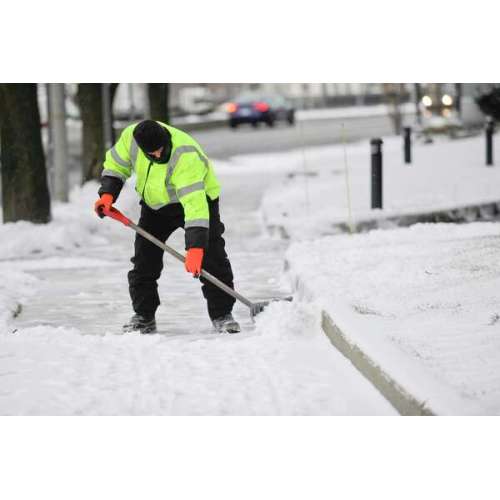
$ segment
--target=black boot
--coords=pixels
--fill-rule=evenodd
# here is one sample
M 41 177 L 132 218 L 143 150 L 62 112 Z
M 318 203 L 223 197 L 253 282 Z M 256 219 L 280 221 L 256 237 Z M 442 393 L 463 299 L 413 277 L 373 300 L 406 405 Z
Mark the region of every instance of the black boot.
M 142 334 L 156 333 L 156 322 L 154 317 L 151 318 L 147 318 L 138 314 L 134 314 L 128 323 L 123 326 L 123 332 L 131 332 L 138 331 Z
M 212 321 L 213 325 L 216 330 L 221 333 L 237 333 L 241 331 L 240 326 L 237 321 L 235 321 L 231 313 L 229 313 L 213 320 Z

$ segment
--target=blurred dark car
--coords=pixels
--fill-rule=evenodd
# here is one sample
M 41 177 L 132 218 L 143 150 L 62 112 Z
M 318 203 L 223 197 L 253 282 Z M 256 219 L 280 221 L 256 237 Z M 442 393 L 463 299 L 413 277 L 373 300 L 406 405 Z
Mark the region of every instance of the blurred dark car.
M 293 126 L 295 122 L 295 110 L 291 103 L 283 97 L 279 95 L 261 95 L 260 94 L 243 94 L 227 105 L 227 109 L 229 116 L 229 127 L 234 128 L 243 123 L 248 123 L 255 127 L 260 123 L 264 123 L 270 127 L 274 126 L 276 122 L 283 121 Z

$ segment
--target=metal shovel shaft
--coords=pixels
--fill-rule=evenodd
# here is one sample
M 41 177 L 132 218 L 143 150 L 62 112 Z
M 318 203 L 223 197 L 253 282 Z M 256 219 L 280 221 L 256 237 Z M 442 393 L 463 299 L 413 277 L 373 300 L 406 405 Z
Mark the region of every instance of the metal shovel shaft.
M 118 210 L 112 206 L 111 209 L 102 208 L 101 213 L 112 218 L 133 229 L 134 231 L 183 263 L 185 262 L 185 257 L 174 249 L 162 242 L 139 226 L 134 223 Z M 272 301 L 281 300 L 291 301 L 293 297 L 288 297 L 281 299 L 274 299 L 271 301 L 254 302 L 251 301 L 218 279 L 208 272 L 202 269 L 200 275 L 205 279 L 248 307 L 252 318 L 263 310 Z
M 244 304 L 252 310 L 254 303 L 249 300 L 208 272 L 202 269 L 200 276 L 213 284 Z M 171 255 L 178 260 L 183 263 L 185 262 L 185 257 L 174 249 L 159 240 L 139 226 L 131 221 L 128 225 L 130 227 L 144 238 L 147 239 Z

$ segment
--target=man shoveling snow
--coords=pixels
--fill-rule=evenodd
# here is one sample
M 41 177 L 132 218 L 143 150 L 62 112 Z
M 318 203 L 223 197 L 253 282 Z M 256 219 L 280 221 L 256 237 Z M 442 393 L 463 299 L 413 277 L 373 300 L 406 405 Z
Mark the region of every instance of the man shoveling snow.
M 186 133 L 163 123 L 150 120 L 146 120 L 129 126 L 123 131 L 119 140 L 106 154 L 99 192 L 100 197 L 95 204 L 95 211 L 101 217 L 111 210 L 119 195 L 124 183 L 134 171 L 137 177 L 136 190 L 140 197 L 141 211 L 139 226 L 164 243 L 177 228 L 185 228 L 185 244 L 187 252 L 185 262 L 186 271 L 201 279 L 203 294 L 207 302 L 209 316 L 216 330 L 223 332 L 236 333 L 240 331 L 240 325 L 233 319 L 232 312 L 235 299 L 200 275 L 202 267 L 233 290 L 233 275 L 222 235 L 226 229 L 220 219 L 219 206 L 220 185 L 210 162 L 197 142 Z M 156 332 L 155 314 L 160 302 L 157 283 L 163 267 L 163 250 L 137 233 L 135 241 L 134 267 L 128 274 L 130 296 L 135 314 L 125 326 L 123 331 Z

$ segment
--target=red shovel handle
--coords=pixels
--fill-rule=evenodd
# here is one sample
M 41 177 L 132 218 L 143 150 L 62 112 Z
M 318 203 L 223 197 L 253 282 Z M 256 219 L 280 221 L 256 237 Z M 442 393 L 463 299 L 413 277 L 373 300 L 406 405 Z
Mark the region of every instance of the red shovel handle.
M 123 214 L 120 211 L 113 207 L 111 207 L 110 211 L 105 208 L 102 209 L 102 213 L 106 216 L 108 216 L 122 223 L 127 226 L 131 225 L 131 221 Z

